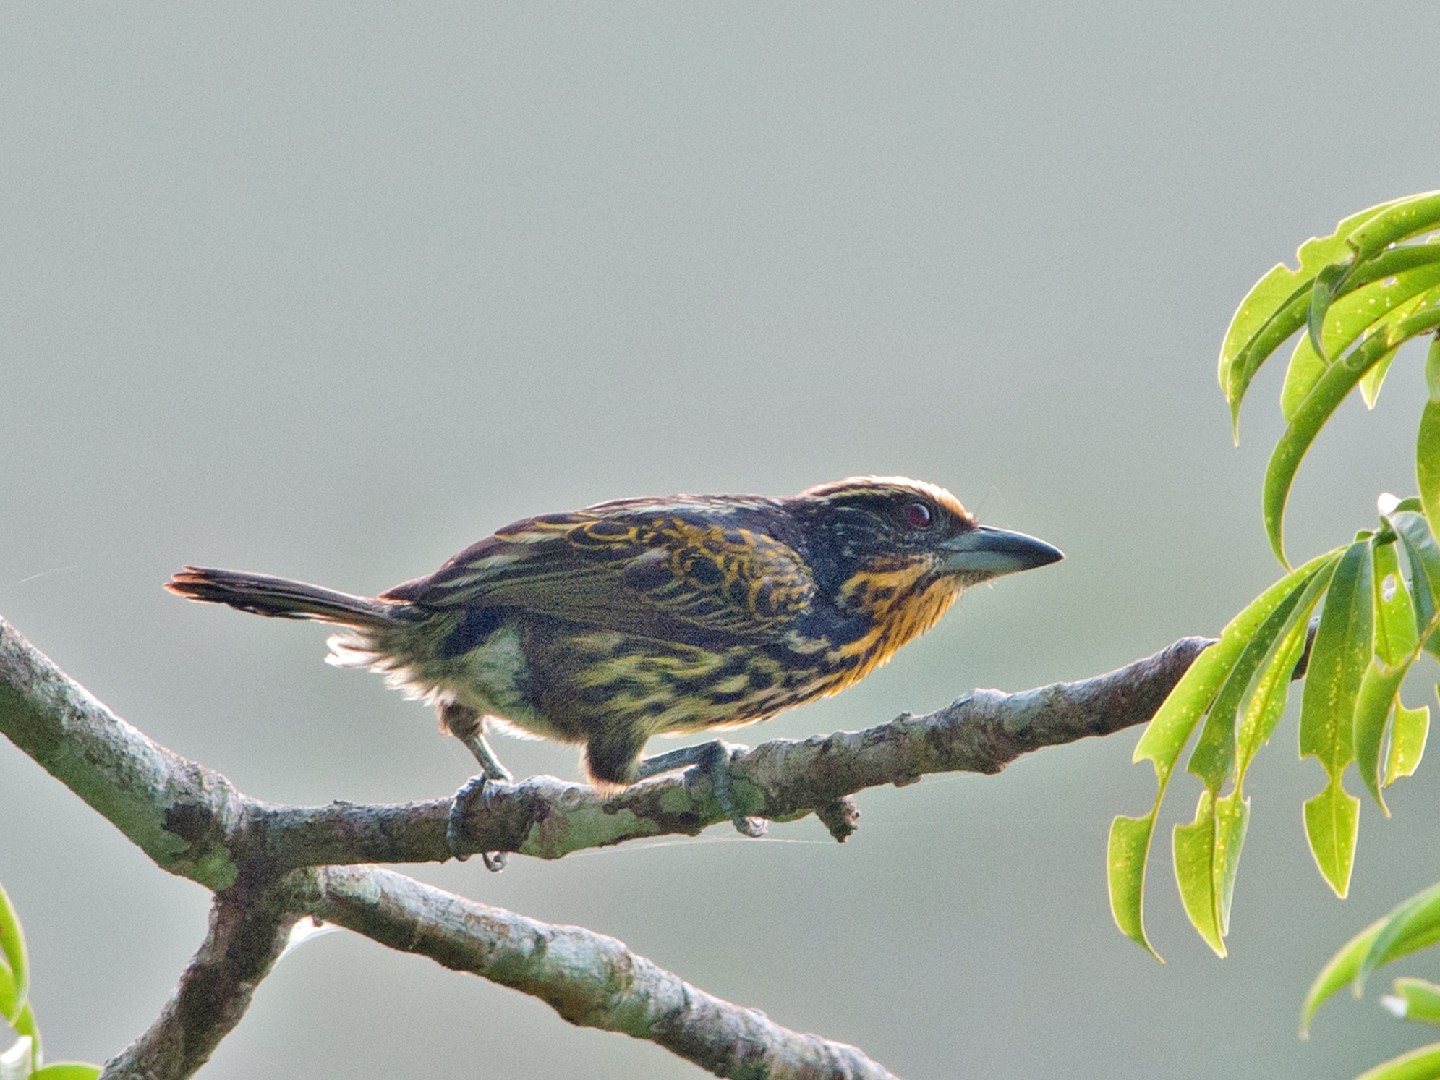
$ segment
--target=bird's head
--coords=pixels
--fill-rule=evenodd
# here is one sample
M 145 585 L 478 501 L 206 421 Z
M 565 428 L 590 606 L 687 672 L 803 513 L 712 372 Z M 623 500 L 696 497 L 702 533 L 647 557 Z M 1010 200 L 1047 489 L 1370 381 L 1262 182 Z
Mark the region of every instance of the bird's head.
M 829 591 L 842 611 L 867 612 L 879 623 L 895 623 L 902 641 L 928 629 L 965 587 L 1007 574 L 1046 565 L 1062 558 L 1062 552 L 1045 542 L 1024 534 L 980 525 L 952 493 L 936 485 L 901 477 L 859 477 L 819 485 L 794 496 L 795 511 L 808 522 L 819 588 Z

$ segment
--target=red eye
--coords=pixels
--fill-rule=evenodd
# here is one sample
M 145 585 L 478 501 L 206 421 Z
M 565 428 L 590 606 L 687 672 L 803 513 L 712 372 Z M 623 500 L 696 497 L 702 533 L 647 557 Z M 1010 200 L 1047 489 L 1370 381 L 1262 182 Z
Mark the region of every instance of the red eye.
M 928 528 L 933 520 L 933 514 L 929 505 L 923 502 L 915 501 L 904 506 L 903 515 L 906 525 L 913 530 L 922 530 Z

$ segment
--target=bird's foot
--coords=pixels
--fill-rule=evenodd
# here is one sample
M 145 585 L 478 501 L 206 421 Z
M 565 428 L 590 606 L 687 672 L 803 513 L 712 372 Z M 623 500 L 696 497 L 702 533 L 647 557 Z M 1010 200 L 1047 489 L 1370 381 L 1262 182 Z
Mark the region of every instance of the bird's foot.
M 735 808 L 730 770 L 731 755 L 746 748 L 718 740 L 682 748 L 647 758 L 640 762 L 637 780 L 683 768 L 696 767 L 710 779 L 714 794 L 721 807 L 731 819 L 737 831 L 746 836 L 759 837 L 765 834 L 769 823 L 764 818 L 744 816 Z
M 466 833 L 466 818 L 472 802 L 477 798 L 487 799 L 486 788 L 492 778 L 481 773 L 467 781 L 453 796 L 446 827 L 446 843 L 452 855 L 459 861 L 468 860 L 470 852 L 462 851 Z M 482 862 L 489 871 L 498 872 L 504 869 L 509 859 L 504 851 L 487 852 L 481 851 Z
M 485 737 L 485 717 L 473 708 L 453 702 L 447 702 L 440 707 L 439 712 L 442 730 L 449 731 L 470 751 L 486 777 L 511 783 L 512 776 L 499 760 Z

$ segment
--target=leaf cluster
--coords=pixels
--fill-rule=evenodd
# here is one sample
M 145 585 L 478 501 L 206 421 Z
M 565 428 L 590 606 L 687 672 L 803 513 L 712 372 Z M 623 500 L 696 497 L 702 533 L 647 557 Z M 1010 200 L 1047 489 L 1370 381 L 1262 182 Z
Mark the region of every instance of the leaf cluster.
M 1108 844 L 1112 911 L 1120 929 L 1158 959 L 1142 921 L 1145 873 L 1158 813 L 1181 755 L 1194 738 L 1186 769 L 1203 784 L 1194 819 L 1173 829 L 1172 857 L 1181 900 L 1190 922 L 1216 953 L 1224 956 L 1233 890 L 1250 811 L 1243 782 L 1258 750 L 1270 739 L 1284 711 L 1292 683 L 1303 674 L 1298 737 L 1300 756 L 1315 758 L 1325 770 L 1326 786 L 1302 806 L 1307 843 L 1322 875 L 1339 897 L 1347 894 L 1353 866 L 1361 800 L 1343 786 L 1352 765 L 1380 810 L 1388 815 L 1383 790 L 1419 765 L 1429 727 L 1429 706 L 1407 707 L 1400 695 L 1406 676 L 1423 656 L 1440 657 L 1440 337 L 1440 191 L 1374 206 L 1341 222 L 1334 233 L 1302 244 L 1296 269 L 1277 265 L 1252 288 L 1233 318 L 1220 352 L 1219 379 L 1238 439 L 1239 408 L 1259 368 L 1294 336 L 1279 405 L 1286 424 L 1267 465 L 1262 496 L 1263 527 L 1286 575 L 1244 608 L 1174 689 L 1136 746 L 1135 761 L 1150 760 L 1158 777 L 1156 799 L 1147 815 L 1115 819 Z M 1434 335 L 1424 368 L 1428 394 L 1416 435 L 1417 498 L 1380 497 L 1380 524 L 1291 570 L 1284 543 L 1284 513 L 1300 462 L 1340 403 L 1356 390 L 1372 408 L 1397 352 L 1414 339 Z M 1411 900 L 1352 940 L 1322 972 L 1305 1004 L 1306 1025 L 1323 998 L 1348 981 L 1358 989 L 1371 969 L 1440 940 L 1440 885 Z M 1440 986 L 1402 978 L 1388 1004 L 1409 1019 L 1440 1020 Z M 1376 1068 L 1366 1077 L 1440 1077 L 1439 1045 Z
M 60 1062 L 43 1065 L 40 1034 L 33 1009 L 28 999 L 29 967 L 26 947 L 19 919 L 4 889 L 0 886 L 0 1015 L 17 1036 L 14 1042 L 0 1053 L 0 1080 L 95 1080 L 101 1070 L 99 1066 L 76 1062 Z

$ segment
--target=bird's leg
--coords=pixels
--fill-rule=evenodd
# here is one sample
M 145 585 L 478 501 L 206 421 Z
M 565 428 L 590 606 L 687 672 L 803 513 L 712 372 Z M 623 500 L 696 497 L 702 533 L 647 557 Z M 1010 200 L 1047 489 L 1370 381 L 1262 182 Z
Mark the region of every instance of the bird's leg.
M 474 798 L 482 797 L 488 781 L 512 782 L 512 776 L 495 755 L 484 736 L 484 717 L 472 708 L 452 702 L 439 706 L 441 727 L 455 736 L 475 757 L 482 771 L 462 785 L 453 798 L 446 829 L 447 845 L 458 861 L 464 861 L 469 856 L 459 852 L 459 843 L 463 837 L 465 814 Z M 506 865 L 507 859 L 505 852 L 481 852 L 482 860 L 487 869 L 498 873 Z
M 710 779 L 716 799 L 742 835 L 758 837 L 765 833 L 767 826 L 765 819 L 742 816 L 735 808 L 729 766 L 731 754 L 737 747 L 720 740 L 676 749 L 641 760 L 638 765 L 637 780 L 688 767 L 697 767 Z

